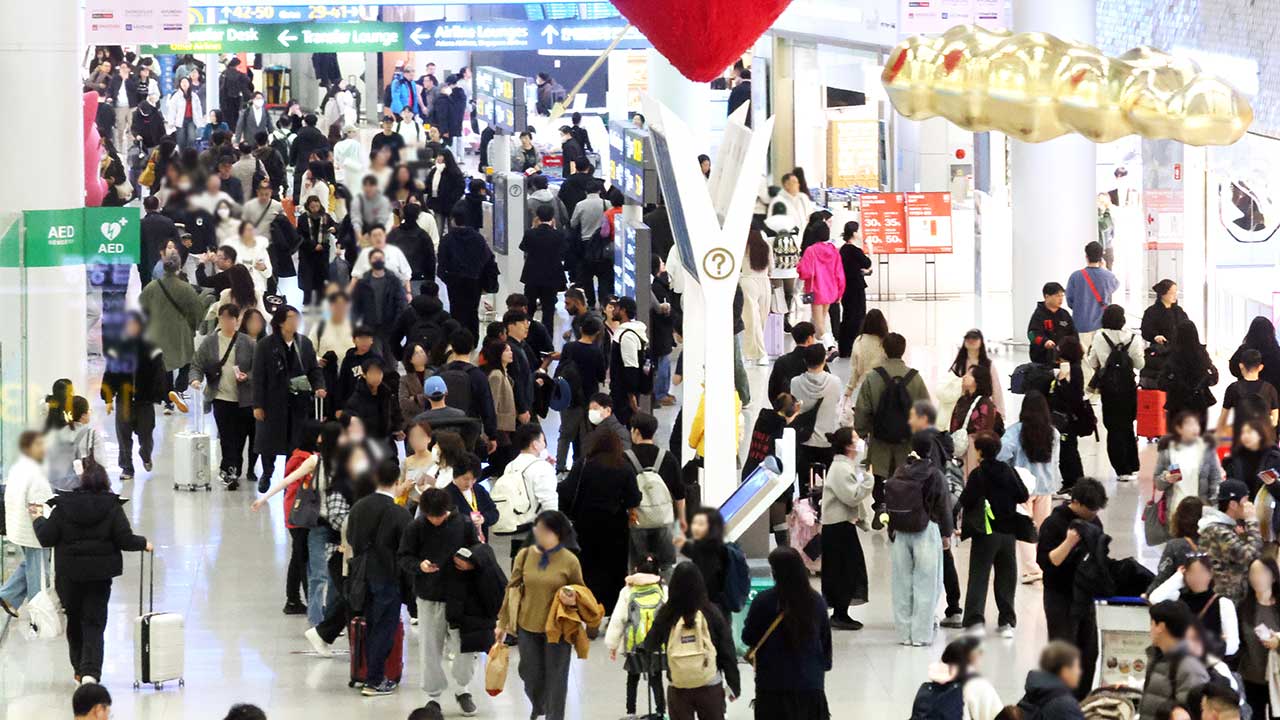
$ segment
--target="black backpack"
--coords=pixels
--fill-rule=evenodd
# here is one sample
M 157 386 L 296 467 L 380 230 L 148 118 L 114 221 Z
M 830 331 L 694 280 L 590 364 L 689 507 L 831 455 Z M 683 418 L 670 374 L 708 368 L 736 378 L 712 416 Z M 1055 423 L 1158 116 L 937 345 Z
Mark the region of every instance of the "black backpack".
M 587 399 L 583 389 L 583 383 L 580 371 L 575 361 L 570 357 L 565 357 L 563 354 L 555 369 L 554 377 L 564 379 L 568 384 L 571 390 L 571 407 L 586 407 Z
M 907 532 L 914 533 L 924 531 L 928 526 L 930 519 L 924 504 L 924 485 L 908 471 L 909 466 L 901 466 L 885 483 L 885 505 L 889 518 L 889 530 L 896 532 Z M 920 460 L 916 462 L 927 462 L 927 460 Z
M 920 685 L 914 700 L 909 720 L 963 720 L 964 714 L 963 680 L 954 680 L 946 683 L 927 681 Z
M 638 395 L 647 395 L 653 392 L 653 379 L 656 362 L 652 355 L 650 344 L 646 338 L 633 329 L 625 329 L 613 346 L 613 354 L 616 368 L 624 368 L 621 352 L 621 336 L 628 332 L 632 333 L 640 340 L 641 346 L 639 352 L 639 385 L 634 389 Z
M 874 369 L 885 383 L 885 388 L 880 398 L 874 413 L 872 432 L 874 438 L 879 441 L 894 444 L 906 442 L 912 436 L 908 422 L 909 412 L 913 402 L 907 387 L 910 382 L 916 375 L 916 370 L 910 369 L 904 376 L 894 378 L 883 368 Z
M 1111 395 L 1120 396 L 1132 395 L 1135 391 L 1137 386 L 1134 376 L 1134 367 L 1129 351 L 1134 339 L 1119 347 L 1103 334 L 1102 338 L 1110 348 L 1110 352 L 1102 368 L 1094 376 L 1091 383 L 1094 388 Z
M 468 368 L 446 366 L 439 374 L 446 386 L 447 393 L 446 402 L 447 406 L 459 409 L 469 414 L 473 413 L 473 400 L 471 392 L 470 374 Z

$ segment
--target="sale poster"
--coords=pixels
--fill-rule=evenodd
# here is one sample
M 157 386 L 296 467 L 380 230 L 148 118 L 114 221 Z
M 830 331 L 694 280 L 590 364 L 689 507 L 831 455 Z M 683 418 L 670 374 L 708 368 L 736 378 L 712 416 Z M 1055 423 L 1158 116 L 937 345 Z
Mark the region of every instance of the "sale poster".
M 906 227 L 905 202 L 903 193 L 864 193 L 859 196 L 861 231 L 869 252 L 873 254 L 899 254 L 907 252 L 906 245 Z
M 905 193 L 905 204 L 907 252 L 913 254 L 942 254 L 951 253 L 953 245 L 952 237 L 951 194 L 947 192 L 927 192 L 925 193 Z

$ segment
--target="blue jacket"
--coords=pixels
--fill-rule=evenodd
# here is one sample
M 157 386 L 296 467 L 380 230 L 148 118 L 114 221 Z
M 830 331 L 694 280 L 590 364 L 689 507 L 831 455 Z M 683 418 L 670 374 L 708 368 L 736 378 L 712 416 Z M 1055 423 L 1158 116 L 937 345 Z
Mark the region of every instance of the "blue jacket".
M 1069 278 L 1066 290 L 1066 301 L 1071 310 L 1076 326 L 1077 332 L 1092 332 L 1101 328 L 1101 320 L 1104 307 L 1112 303 L 1112 295 L 1119 287 L 1119 281 L 1112 272 L 1102 267 L 1086 267 L 1073 273 Z M 1095 296 L 1084 275 L 1086 271 L 1099 295 Z
M 396 73 L 393 77 L 390 84 L 390 93 L 391 97 L 390 108 L 393 113 L 398 116 L 405 107 L 410 107 L 416 113 L 420 113 L 420 103 L 419 96 L 415 82 L 405 78 L 402 73 Z

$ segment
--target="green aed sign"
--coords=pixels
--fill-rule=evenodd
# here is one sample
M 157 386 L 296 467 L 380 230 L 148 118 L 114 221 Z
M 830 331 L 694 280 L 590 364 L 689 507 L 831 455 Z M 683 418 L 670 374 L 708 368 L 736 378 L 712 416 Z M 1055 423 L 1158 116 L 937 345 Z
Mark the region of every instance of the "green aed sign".
M 140 214 L 137 208 L 115 207 L 94 207 L 58 210 L 24 211 L 23 218 L 25 237 L 23 263 L 26 267 L 55 267 L 69 265 L 102 263 L 107 264 L 136 263 L 140 256 Z M 14 253 L 0 249 L 0 258 L 5 266 L 16 266 Z M 9 243 L 11 234 L 6 234 L 1 242 Z
M 142 45 L 141 53 L 162 54 L 201 52 L 302 53 L 329 52 L 366 52 L 399 51 L 404 49 L 403 23 L 360 22 L 351 23 L 222 24 L 210 25 L 191 25 L 187 43 L 164 45 Z

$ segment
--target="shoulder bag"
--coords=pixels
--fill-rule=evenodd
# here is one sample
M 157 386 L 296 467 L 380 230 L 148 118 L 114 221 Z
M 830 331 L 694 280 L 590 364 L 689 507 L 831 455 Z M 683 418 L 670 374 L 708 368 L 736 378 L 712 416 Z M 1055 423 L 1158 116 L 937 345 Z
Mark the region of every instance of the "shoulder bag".
M 1166 492 L 1160 492 L 1159 497 L 1154 497 L 1144 505 L 1142 516 L 1145 539 L 1148 546 L 1154 546 L 1162 544 L 1169 540 L 1168 523 L 1168 501 Z
M 744 656 L 744 660 L 754 668 L 756 667 L 757 656 L 759 650 L 775 631 L 784 617 L 785 613 L 781 611 L 773 620 L 768 628 L 757 643 L 748 650 Z
M 183 309 L 172 296 L 168 289 L 166 288 L 162 278 L 154 283 L 159 286 L 162 292 L 173 307 L 189 326 L 193 333 L 197 330 L 198 324 L 192 325 Z
M 222 355 L 216 366 L 205 370 L 205 379 L 206 387 L 213 387 L 215 394 L 221 377 L 225 363 L 235 348 L 240 336 L 238 332 L 231 340 L 226 351 Z
M 302 528 L 314 528 L 320 526 L 321 496 L 313 481 L 315 473 L 319 471 L 319 462 L 316 469 L 303 480 L 301 486 L 295 495 L 293 503 L 290 508 L 289 519 L 289 524 Z

